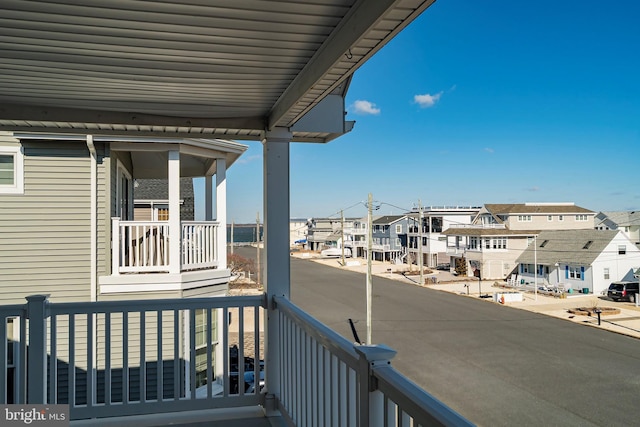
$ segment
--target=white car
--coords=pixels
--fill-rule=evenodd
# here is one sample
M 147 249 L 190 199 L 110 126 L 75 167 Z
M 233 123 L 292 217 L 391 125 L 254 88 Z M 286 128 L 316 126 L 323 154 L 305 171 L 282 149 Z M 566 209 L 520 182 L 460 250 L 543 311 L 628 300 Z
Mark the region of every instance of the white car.
M 329 248 L 321 251 L 320 255 L 322 256 L 320 257 L 342 257 L 342 248 Z M 350 248 L 344 248 L 344 256 L 346 257 L 350 257 L 352 256 Z

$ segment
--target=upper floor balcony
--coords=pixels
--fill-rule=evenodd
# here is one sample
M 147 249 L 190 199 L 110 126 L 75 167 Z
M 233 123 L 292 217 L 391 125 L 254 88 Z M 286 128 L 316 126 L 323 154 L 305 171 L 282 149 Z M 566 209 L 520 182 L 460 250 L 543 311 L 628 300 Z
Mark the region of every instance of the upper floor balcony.
M 506 225 L 504 224 L 451 224 L 450 227 L 452 229 L 481 229 L 479 230 L 486 229 L 506 229 Z

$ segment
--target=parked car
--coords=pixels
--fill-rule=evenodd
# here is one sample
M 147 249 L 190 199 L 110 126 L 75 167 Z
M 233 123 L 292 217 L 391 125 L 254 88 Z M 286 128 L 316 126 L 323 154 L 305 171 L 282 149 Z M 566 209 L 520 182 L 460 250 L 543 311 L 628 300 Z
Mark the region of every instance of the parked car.
M 636 295 L 639 291 L 639 282 L 620 281 L 611 283 L 608 289 L 607 296 L 613 300 L 616 301 L 624 300 L 632 302 L 636 302 Z

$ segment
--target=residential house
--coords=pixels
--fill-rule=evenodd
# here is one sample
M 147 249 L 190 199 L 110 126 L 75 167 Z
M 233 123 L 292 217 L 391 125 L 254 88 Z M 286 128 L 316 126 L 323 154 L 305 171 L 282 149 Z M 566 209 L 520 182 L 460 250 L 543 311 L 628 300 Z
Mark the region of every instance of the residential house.
M 621 230 L 545 230 L 540 232 L 534 241 L 517 259 L 518 266 L 516 280 L 532 284 L 562 287 L 565 291 L 600 294 L 605 293 L 610 283 L 615 281 L 634 280 L 634 273 L 640 266 L 640 250 Z
M 308 233 L 307 219 L 291 218 L 289 224 L 289 236 L 290 246 L 306 247 L 307 243 L 307 231 Z
M 451 260 L 446 248 L 455 244 L 454 237 L 441 233 L 453 226 L 470 224 L 479 211 L 481 207 L 463 206 L 431 206 L 422 208 L 422 214 L 416 208 L 409 213 L 408 250 L 408 263 L 419 264 L 419 256 L 423 257 L 422 266 L 434 268 L 441 264 L 451 264 Z M 422 217 L 422 229 L 420 229 L 420 217 Z
M 399 260 L 405 253 L 407 245 L 407 238 L 410 221 L 408 215 L 387 215 L 377 217 L 372 220 L 372 259 L 382 261 L 392 261 Z
M 228 141 L 155 138 L 59 135 L 3 131 L 0 135 L 0 155 L 5 157 L 5 186 L 13 185 L 10 191 L 0 191 L 0 304 L 15 304 L 34 294 L 48 295 L 49 302 L 119 301 L 124 299 L 151 300 L 165 298 L 187 298 L 226 295 L 230 276 L 226 263 L 226 171 L 246 149 L 245 145 Z M 192 177 L 204 177 L 210 190 L 214 174 L 216 194 L 215 211 L 211 191 L 201 196 L 206 206 L 206 220 L 193 221 L 193 190 L 190 184 Z M 196 359 L 206 356 L 204 339 L 196 352 Z M 168 345 L 176 337 L 164 336 L 164 342 Z M 68 361 L 61 352 L 59 361 Z
M 345 247 L 352 247 L 354 223 L 358 220 L 353 218 L 344 218 L 344 220 L 340 218 L 312 218 L 308 220 L 307 243 L 310 250 L 315 251 L 320 251 L 323 249 L 333 247 L 342 247 L 343 241 Z
M 447 250 L 458 273 L 469 276 L 479 276 L 484 279 L 503 280 L 516 271 L 516 260 L 542 230 L 593 229 L 595 213 L 572 203 L 525 203 L 521 204 L 485 204 L 470 224 L 453 224 L 442 233 L 450 237 Z
M 143 9 L 106 1 L 104 9 L 61 2 L 3 2 L 0 38 L 11 39 L 17 34 L 29 34 L 29 43 L 18 43 L 3 53 L 0 128 L 4 143 L 1 189 L 23 196 L 2 205 L 2 212 L 13 212 L 32 195 L 32 208 L 1 230 L 2 240 L 13 245 L 23 226 L 36 233 L 20 242 L 31 250 L 38 240 L 51 243 L 51 250 L 19 253 L 28 264 L 12 277 L 20 284 L 2 292 L 5 304 L 17 296 L 58 290 L 53 303 L 33 294 L 26 304 L 0 306 L 0 319 L 20 317 L 19 330 L 18 386 L 17 401 L 32 404 L 61 404 L 55 389 L 58 378 L 55 347 L 63 337 L 70 345 L 86 342 L 86 374 L 85 404 L 70 402 L 71 420 L 117 417 L 111 425 L 166 423 L 181 424 L 191 414 L 219 419 L 233 415 L 250 425 L 281 414 L 291 425 L 306 425 L 313 415 L 320 425 L 367 425 L 388 412 L 390 424 L 471 425 L 430 395 L 419 389 L 390 366 L 394 351 L 379 345 L 360 346 L 343 339 L 291 303 L 289 228 L 290 206 L 290 144 L 333 141 L 353 129 L 354 122 L 345 121 L 345 99 L 353 73 L 432 4 L 431 0 L 406 3 L 390 2 L 340 1 L 318 4 L 271 1 L 256 9 L 254 3 L 213 1 L 194 3 L 148 1 Z M 179 176 L 216 176 L 216 199 L 224 198 L 223 171 L 242 150 L 236 144 L 209 144 L 217 138 L 259 141 L 263 146 L 265 294 L 253 297 L 147 299 L 166 288 L 165 297 L 188 293 L 194 284 L 223 288 L 223 253 L 215 254 L 213 268 L 180 256 L 182 247 L 200 251 L 194 227 L 179 227 Z M 111 370 L 111 357 L 95 365 L 95 355 L 130 353 L 128 345 L 114 347 L 107 325 L 131 334 L 130 341 L 155 348 L 155 372 L 139 369 L 138 387 L 142 391 L 149 380 L 162 385 L 164 367 L 193 357 L 195 337 L 212 333 L 212 310 L 226 311 L 231 307 L 268 312 L 264 318 L 266 393 L 230 393 L 230 351 L 215 366 L 226 374 L 221 397 L 196 395 L 195 376 L 190 368 L 188 381 L 172 383 L 173 393 L 148 385 L 149 395 L 125 395 L 116 402 L 109 391 L 119 383 L 124 391 L 134 388 L 133 369 Z M 169 229 L 153 224 L 139 235 L 158 239 L 168 232 L 169 257 L 158 263 L 149 254 L 167 253 L 162 247 L 133 256 L 142 245 L 129 243 L 136 230 L 131 221 L 131 180 L 164 170 L 169 182 Z M 186 353 L 165 354 L 148 326 L 161 326 L 164 313 L 186 313 L 187 323 L 172 319 L 169 336 L 193 336 Z M 29 177 L 21 175 L 23 158 L 25 169 L 36 163 L 65 161 L 64 172 L 82 172 L 70 181 L 63 201 L 49 195 L 62 185 L 58 169 Z M 104 321 L 104 334 L 72 327 L 58 335 L 59 316 Z M 224 210 L 215 213 L 208 202 L 205 220 L 225 224 Z M 59 143 L 35 147 L 34 143 L 64 133 Z M 135 272 L 143 267 L 164 268 L 167 263 L 170 271 Z M 85 234 L 72 240 L 68 222 Z M 210 270 L 208 276 L 182 268 L 196 266 Z M 94 377 L 98 365 L 106 372 L 102 380 Z M 200 311 L 207 311 L 206 322 L 195 322 Z M 100 259 L 96 266 L 86 270 L 84 262 Z M 145 362 L 146 353 L 140 351 L 136 367 Z M 6 390 L 0 386 L 0 403 L 6 403 Z M 0 351 L 1 366 L 12 359 Z M 59 303 L 61 297 L 75 299 L 78 303 Z M 214 185 L 205 178 L 208 198 Z M 34 155 L 58 150 L 51 158 Z M 68 360 L 74 374 L 79 361 Z M 84 204 L 86 192 L 96 203 Z M 103 214 L 94 222 L 92 210 Z M 50 220 L 49 224 L 37 226 L 36 221 Z M 0 368 L 0 382 L 8 378 Z M 155 276 L 153 282 L 137 276 Z M 105 295 L 119 301 L 103 301 Z M 212 277 L 221 283 L 206 283 Z M 242 362 L 236 375 L 242 377 Z
M 599 212 L 595 218 L 595 228 L 601 230 L 619 230 L 626 234 L 629 239 L 635 244 L 640 246 L 640 211 L 608 211 L 606 212 Z

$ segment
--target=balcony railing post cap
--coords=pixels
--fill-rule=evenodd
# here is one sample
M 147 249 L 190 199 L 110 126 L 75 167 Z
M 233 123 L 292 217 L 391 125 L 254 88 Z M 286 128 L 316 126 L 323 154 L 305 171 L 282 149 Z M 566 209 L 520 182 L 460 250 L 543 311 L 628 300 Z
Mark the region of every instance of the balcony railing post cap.
M 355 347 L 355 350 L 366 359 L 370 363 L 384 362 L 388 362 L 396 356 L 397 351 L 383 344 L 379 344 L 377 345 L 359 345 Z
M 31 295 L 26 297 L 26 300 L 29 302 L 40 302 L 48 300 L 50 294 L 39 294 L 35 295 Z

